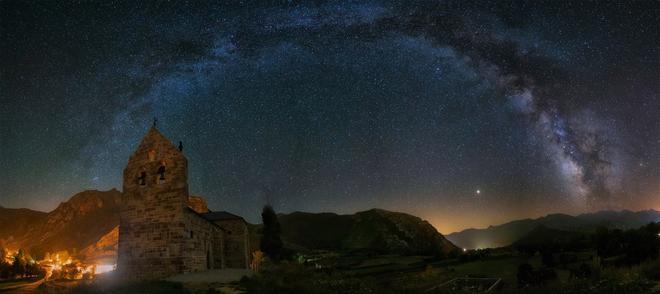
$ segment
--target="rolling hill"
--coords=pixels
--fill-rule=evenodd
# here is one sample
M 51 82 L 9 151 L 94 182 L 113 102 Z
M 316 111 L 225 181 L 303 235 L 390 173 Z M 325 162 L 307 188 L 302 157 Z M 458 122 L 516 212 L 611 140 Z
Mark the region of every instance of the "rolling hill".
M 339 215 L 332 213 L 312 213 L 296 212 L 289 214 L 280 214 L 279 219 L 282 229 L 282 239 L 288 246 L 296 248 L 317 249 L 340 251 L 368 250 L 382 253 L 395 254 L 444 255 L 459 249 L 448 241 L 429 223 L 417 217 L 408 214 L 388 211 L 380 209 L 372 209 L 351 215 Z
M 566 231 L 593 232 L 597 228 L 602 226 L 609 228 L 628 229 L 637 228 L 648 223 L 660 221 L 660 211 L 648 210 L 635 212 L 624 210 L 622 211 L 603 211 L 575 216 L 563 214 L 552 214 L 536 219 L 526 219 L 509 222 L 501 225 L 493 226 L 483 229 L 469 229 L 447 235 L 448 240 L 460 247 L 469 249 L 480 248 L 490 248 L 507 246 L 522 238 L 537 227 L 542 226 L 552 229 Z

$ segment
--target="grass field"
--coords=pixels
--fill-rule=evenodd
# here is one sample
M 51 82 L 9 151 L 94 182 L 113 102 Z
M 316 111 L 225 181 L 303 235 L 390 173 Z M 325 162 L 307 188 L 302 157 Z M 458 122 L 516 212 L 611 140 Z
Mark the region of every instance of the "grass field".
M 456 278 L 484 278 L 501 279 L 497 286 L 498 291 L 509 292 L 518 291 L 518 269 L 521 264 L 526 263 L 531 265 L 533 269 L 556 274 L 556 278 L 550 278 L 529 289 L 542 293 L 564 292 L 571 293 L 615 293 L 623 289 L 632 289 L 634 293 L 651 289 L 656 284 L 653 280 L 660 268 L 659 261 L 630 268 L 611 268 L 601 269 L 595 261 L 591 260 L 592 252 L 583 252 L 573 253 L 580 257 L 571 263 L 556 266 L 549 268 L 543 265 L 541 255 L 527 256 L 510 251 L 469 259 L 459 258 L 439 260 L 434 261 L 422 256 L 398 256 L 392 255 L 361 257 L 344 256 L 341 264 L 352 264 L 349 268 L 316 267 L 312 264 L 303 265 L 292 263 L 283 263 L 279 265 L 271 265 L 269 269 L 253 278 L 243 281 L 243 285 L 248 289 L 260 291 L 269 291 L 265 289 L 293 290 L 292 284 L 312 293 L 357 293 L 361 290 L 374 293 L 420 293 Z M 571 269 L 575 269 L 585 262 L 594 270 L 589 279 L 577 279 L 571 275 Z
M 517 271 L 519 265 L 526 262 L 532 264 L 532 266 L 536 267 L 540 265 L 540 258 L 534 258 L 528 259 L 517 257 L 509 257 L 505 258 L 501 258 L 468 262 L 449 267 L 455 271 L 455 276 L 468 276 L 477 277 L 500 278 L 507 282 L 515 284 Z

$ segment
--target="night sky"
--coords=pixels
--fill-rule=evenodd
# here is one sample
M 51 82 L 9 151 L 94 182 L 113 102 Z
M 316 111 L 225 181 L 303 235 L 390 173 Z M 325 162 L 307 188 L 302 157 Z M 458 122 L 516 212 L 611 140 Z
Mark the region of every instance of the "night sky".
M 460 1 L 313 1 L 258 4 L 252 1 L 205 4 L 196 2 L 111 3 L 107 1 L 0 1 L 0 206 L 51 210 L 74 194 L 86 189 L 121 189 L 122 172 L 128 158 L 157 116 L 159 130 L 175 143 L 182 140 L 189 163 L 190 193 L 206 197 L 211 209 L 232 211 L 258 223 L 262 205 L 270 202 L 279 213 L 297 211 L 350 213 L 375 207 L 411 213 L 428 220 L 443 233 L 557 212 L 572 214 L 603 209 L 660 209 L 660 1 L 514 1 Z

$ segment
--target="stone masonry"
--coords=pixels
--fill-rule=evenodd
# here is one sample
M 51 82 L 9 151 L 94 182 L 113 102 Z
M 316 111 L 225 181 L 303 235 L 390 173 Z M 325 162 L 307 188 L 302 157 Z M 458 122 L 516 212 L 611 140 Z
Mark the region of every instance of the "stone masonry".
M 152 127 L 129 160 L 124 172 L 123 192 L 120 213 L 118 260 L 118 271 L 125 279 L 156 279 L 182 273 L 194 272 L 227 267 L 247 268 L 247 251 L 236 250 L 236 237 L 232 236 L 223 225 L 206 217 L 218 212 L 209 212 L 204 198 L 189 195 L 187 181 L 187 160 L 181 151 L 177 148 L 154 127 Z M 241 217 L 237 217 L 245 224 Z M 226 242 L 227 238 L 233 241 Z M 245 242 L 245 248 L 249 248 Z
M 243 218 L 226 212 L 211 212 L 204 214 L 204 217 L 212 221 L 224 230 L 224 235 L 225 265 L 230 268 L 248 268 L 250 263 L 249 240 L 249 233 L 247 224 Z

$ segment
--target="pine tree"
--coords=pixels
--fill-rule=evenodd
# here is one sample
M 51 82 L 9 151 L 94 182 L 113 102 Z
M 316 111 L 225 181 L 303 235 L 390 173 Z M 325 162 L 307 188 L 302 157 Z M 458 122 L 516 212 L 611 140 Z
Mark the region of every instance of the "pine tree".
M 0 279 L 8 279 L 10 275 L 12 268 L 10 263 L 6 262 L 5 257 L 7 256 L 7 252 L 5 248 L 0 245 Z
M 14 260 L 12 265 L 13 269 L 13 274 L 17 276 L 24 277 L 25 275 L 25 264 L 26 266 L 24 253 L 22 249 L 19 249 L 19 250 L 14 257 Z
M 261 251 L 262 251 L 273 260 L 279 260 L 282 256 L 283 250 L 283 246 L 282 242 L 280 238 L 280 234 L 281 228 L 276 214 L 273 209 L 270 205 L 265 205 L 262 212 L 263 230 L 263 234 L 260 246 Z

